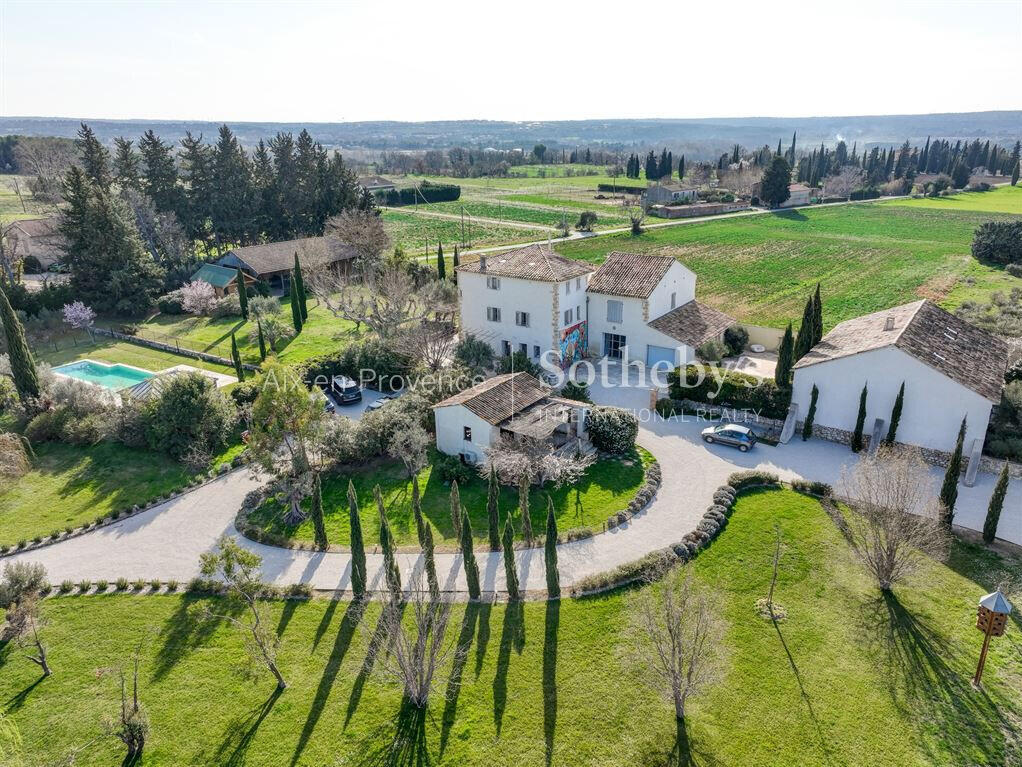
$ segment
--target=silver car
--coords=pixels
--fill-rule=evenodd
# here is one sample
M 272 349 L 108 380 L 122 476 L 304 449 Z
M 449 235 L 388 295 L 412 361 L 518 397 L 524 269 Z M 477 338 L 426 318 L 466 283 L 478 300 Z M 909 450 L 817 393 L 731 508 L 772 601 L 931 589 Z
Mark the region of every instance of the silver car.
M 719 443 L 736 447 L 741 451 L 745 452 L 754 447 L 757 441 L 756 435 L 748 427 L 728 423 L 706 428 L 702 432 L 702 438 L 707 443 Z

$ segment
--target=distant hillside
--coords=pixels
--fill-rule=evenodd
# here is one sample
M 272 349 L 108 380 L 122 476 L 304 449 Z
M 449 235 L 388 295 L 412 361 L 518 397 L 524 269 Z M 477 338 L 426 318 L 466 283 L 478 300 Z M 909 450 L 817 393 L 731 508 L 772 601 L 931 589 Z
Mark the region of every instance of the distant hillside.
M 927 135 L 951 139 L 978 138 L 1004 143 L 1016 141 L 1022 133 L 1022 111 L 991 111 L 985 112 L 914 115 L 783 118 L 633 119 L 519 122 L 481 121 L 306 123 L 270 123 L 230 122 L 231 127 L 243 145 L 250 146 L 281 131 L 297 132 L 306 127 L 318 141 L 331 148 L 400 149 L 422 149 L 467 146 L 507 148 L 520 147 L 531 148 L 536 142 L 555 148 L 585 145 L 619 148 L 656 146 L 689 147 L 693 154 L 711 156 L 737 142 L 749 148 L 776 144 L 779 137 L 789 144 L 792 132 L 797 131 L 800 147 L 825 142 L 832 145 L 840 138 L 863 145 L 900 143 L 907 139 L 921 143 Z M 109 143 L 117 136 L 136 137 L 149 128 L 166 140 L 177 142 L 189 131 L 213 139 L 219 124 L 214 122 L 87 119 L 102 141 Z M 71 137 L 78 128 L 78 119 L 37 117 L 0 117 L 0 134 Z

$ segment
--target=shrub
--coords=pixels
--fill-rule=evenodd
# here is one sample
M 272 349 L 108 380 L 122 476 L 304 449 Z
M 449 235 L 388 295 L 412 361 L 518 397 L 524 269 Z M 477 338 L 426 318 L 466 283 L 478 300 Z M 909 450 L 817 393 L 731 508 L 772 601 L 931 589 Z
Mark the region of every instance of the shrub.
M 757 411 L 768 417 L 775 418 L 786 418 L 791 394 L 790 390 L 779 388 L 774 381 L 761 379 L 735 371 L 711 370 L 705 365 L 689 365 L 684 368 L 683 378 L 680 369 L 668 373 L 669 390 L 671 398 L 677 400 L 686 399 L 718 405 L 725 405 Z
M 748 344 L 749 338 L 748 332 L 743 326 L 735 325 L 726 329 L 724 335 L 724 343 L 728 350 L 729 356 L 736 356 L 742 353 Z
M 727 354 L 728 350 L 722 342 L 715 340 L 708 340 L 694 350 L 698 358 L 704 361 L 709 361 L 714 362 L 719 361 Z
M 629 411 L 618 408 L 601 406 L 591 409 L 586 416 L 585 427 L 594 446 L 599 450 L 607 453 L 620 454 L 630 451 L 634 446 L 638 430 L 638 420 L 634 414 Z
M 133 590 L 137 591 L 141 591 L 145 589 L 147 582 L 143 579 L 136 579 L 132 584 Z
M 975 232 L 971 248 L 972 256 L 981 261 L 1000 264 L 1015 264 L 1022 263 L 1022 220 L 1014 221 L 990 221 L 979 226 Z
M 657 401 L 654 407 L 655 411 L 663 418 L 669 418 L 677 414 L 677 410 L 674 401 L 668 398 L 664 398 Z
M 513 354 L 500 357 L 498 364 L 498 373 L 525 372 L 536 378 L 542 378 L 542 370 L 539 364 L 535 362 L 526 354 L 516 350 Z
M 370 339 L 359 343 L 349 344 L 337 352 L 310 359 L 303 363 L 301 370 L 303 379 L 311 387 L 317 380 L 330 381 L 334 376 L 343 375 L 360 382 L 360 370 L 371 370 L 375 375 L 369 380 L 363 380 L 364 384 L 373 388 L 386 391 L 391 391 L 389 384 L 394 378 L 407 375 L 409 369 L 408 360 L 377 340 Z
M 495 354 L 492 346 L 484 340 L 478 338 L 470 333 L 466 333 L 455 346 L 453 353 L 454 360 L 462 366 L 475 373 L 488 369 L 493 365 Z
M 155 592 L 160 590 L 161 586 L 161 581 L 158 579 L 154 579 L 149 582 L 151 590 Z
M 568 381 L 561 388 L 559 392 L 560 397 L 586 403 L 592 403 L 589 387 L 587 383 L 580 383 L 572 381 Z
M 96 589 L 97 593 L 102 593 L 106 592 L 109 586 L 108 580 L 101 579 L 96 581 Z
M 156 303 L 158 308 L 161 313 L 169 315 L 180 315 L 185 313 L 182 292 L 178 289 L 158 297 Z
M 296 583 L 288 585 L 283 591 L 283 596 L 290 598 L 301 598 L 306 599 L 311 598 L 313 594 L 313 590 L 310 584 L 306 583 Z
M 63 580 L 60 584 L 58 591 L 62 594 L 66 594 L 71 592 L 74 588 L 74 583 L 70 580 Z
M 118 591 L 124 591 L 128 590 L 130 584 L 126 577 L 119 577 L 115 582 L 115 589 Z
M 792 489 L 800 493 L 822 497 L 830 497 L 833 493 L 833 489 L 831 485 L 823 482 L 800 479 L 796 479 L 791 482 Z
M 218 390 L 214 382 L 198 373 L 191 373 L 173 377 L 167 382 L 158 398 L 147 404 L 145 411 L 145 438 L 151 449 L 162 450 L 179 459 L 195 447 L 210 453 L 217 452 L 224 447 L 234 430 L 237 420 L 237 413 L 227 396 Z
M 77 585 L 79 593 L 85 593 L 89 591 L 92 587 L 92 582 L 87 579 L 82 579 Z
M 1022 278 L 1022 263 L 1012 263 L 1007 265 L 1005 271 L 1014 277 L 1018 277 Z
M 211 316 L 214 318 L 221 318 L 241 315 L 240 299 L 236 293 L 231 293 L 217 300 L 212 309 Z
M 178 591 L 179 585 L 176 580 L 169 580 L 166 585 L 167 587 L 167 591 L 171 593 Z
M 452 482 L 456 481 L 461 485 L 470 482 L 475 474 L 472 468 L 468 466 L 455 456 L 444 455 L 440 455 L 434 463 L 433 471 L 445 482 Z
M 880 197 L 880 191 L 872 186 L 868 188 L 864 188 L 852 191 L 849 196 L 849 200 L 854 201 L 861 200 L 874 199 Z
M 651 552 L 638 560 L 618 567 L 612 571 L 582 578 L 575 583 L 572 592 L 576 594 L 604 590 L 636 581 L 650 581 L 659 579 L 675 565 L 679 563 L 679 558 L 672 547 Z
M 42 412 L 32 418 L 25 428 L 24 436 L 32 443 L 59 441 L 63 436 L 65 426 L 71 415 L 68 409 L 63 407 L 59 407 Z
M 779 477 L 775 473 L 757 470 L 748 470 L 732 473 L 728 478 L 728 485 L 732 487 L 737 491 L 750 487 L 765 485 L 778 485 L 780 481 Z

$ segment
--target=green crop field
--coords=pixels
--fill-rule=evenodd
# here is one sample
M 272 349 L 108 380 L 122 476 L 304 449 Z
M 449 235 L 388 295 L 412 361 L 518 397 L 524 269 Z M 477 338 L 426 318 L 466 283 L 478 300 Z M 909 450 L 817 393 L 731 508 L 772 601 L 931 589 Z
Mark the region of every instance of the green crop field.
M 961 210 L 1004 213 L 1022 215 L 1022 186 L 1001 186 L 985 192 L 965 192 L 946 197 L 899 200 L 892 201 L 886 204 L 898 206 L 939 210 Z
M 564 255 L 599 262 L 611 251 L 671 253 L 698 274 L 697 297 L 745 322 L 776 327 L 800 319 L 804 303 L 817 281 L 821 281 L 825 327 L 856 316 L 927 296 L 949 309 L 970 298 L 979 298 L 1022 282 L 1000 269 L 977 263 L 969 253 L 974 229 L 986 220 L 1004 218 L 1004 214 L 874 203 L 802 209 L 687 224 L 648 230 L 638 237 L 624 234 L 560 243 L 554 247 Z M 986 195 L 1010 194 L 999 189 Z
M 414 211 L 387 209 L 381 214 L 388 234 L 395 245 L 400 245 L 411 255 L 420 255 L 426 252 L 435 253 L 438 241 L 450 245 L 463 242 L 461 221 L 438 217 L 417 215 Z M 474 246 L 494 245 L 529 241 L 535 239 L 536 230 L 495 224 L 466 221 L 463 240 Z
M 765 491 L 739 499 L 727 529 L 691 566 L 698 580 L 717 591 L 713 606 L 724 625 L 725 662 L 720 681 L 689 703 L 685 728 L 676 727 L 672 706 L 640 682 L 624 651 L 637 641 L 628 631 L 628 591 L 588 599 L 518 604 L 456 603 L 446 634 L 456 651 L 442 664 L 427 712 L 417 716 L 401 704 L 401 690 L 366 653 L 381 612 L 377 602 L 361 611 L 349 603 L 321 599 L 268 603 L 273 626 L 282 639 L 278 661 L 289 687 L 278 694 L 268 673 L 246 662 L 242 635 L 226 620 L 205 617 L 202 609 L 238 614 L 221 601 L 194 596 L 57 596 L 43 601 L 45 643 L 54 675 L 44 678 L 13 644 L 0 645 L 0 709 L 21 731 L 28 764 L 51 764 L 76 747 L 79 767 L 105 767 L 122 762 L 123 748 L 115 738 L 103 735 L 103 719 L 118 717 L 118 675 L 102 670 L 128 667 L 134 646 L 144 637 L 139 692 L 152 726 L 139 767 L 194 765 L 302 766 L 399 765 L 659 767 L 665 765 L 945 766 L 1017 764 L 1022 721 L 1018 683 L 1022 676 L 1022 623 L 1012 619 L 1006 635 L 993 641 L 981 692 L 970 686 L 980 639 L 974 627 L 976 600 L 1018 564 L 977 546 L 957 544 L 947 564 L 928 561 L 916 576 L 882 597 L 818 501 L 788 491 Z M 757 615 L 754 605 L 769 589 L 775 524 L 785 541 L 774 600 L 787 610 L 787 619 L 774 623 Z

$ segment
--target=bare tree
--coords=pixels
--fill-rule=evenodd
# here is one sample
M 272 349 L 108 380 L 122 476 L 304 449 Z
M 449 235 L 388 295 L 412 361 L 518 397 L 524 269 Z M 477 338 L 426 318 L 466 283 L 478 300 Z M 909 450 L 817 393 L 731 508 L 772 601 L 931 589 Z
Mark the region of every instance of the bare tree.
M 855 550 L 882 590 L 889 591 L 895 583 L 912 573 L 927 556 L 941 557 L 946 554 L 950 540 L 948 534 L 939 523 L 939 506 L 932 496 L 930 472 L 917 452 L 911 449 L 882 446 L 874 455 L 861 457 L 852 469 L 843 471 L 841 482 L 842 491 L 849 499 L 849 513 L 845 515 L 846 533 Z
M 485 460 L 479 465 L 479 473 L 484 478 L 488 477 L 492 466 L 503 484 L 518 485 L 524 477 L 529 484 L 550 481 L 556 487 L 577 483 L 596 459 L 592 453 L 584 455 L 559 455 L 552 445 L 544 440 L 503 437 L 487 451 Z
M 354 251 L 355 268 L 364 275 L 373 272 L 379 267 L 384 252 L 390 247 L 391 241 L 385 230 L 382 219 L 377 212 L 353 209 L 332 217 L 326 221 L 324 235 L 329 248 L 336 251 Z
M 429 370 L 433 372 L 439 371 L 452 358 L 457 336 L 451 323 L 444 321 L 426 320 L 408 328 L 395 339 L 394 345 L 397 350 L 411 359 L 419 361 Z
M 823 188 L 825 196 L 847 198 L 854 191 L 862 187 L 865 182 L 865 172 L 860 168 L 853 166 L 844 166 L 839 173 L 824 178 Z
M 126 763 L 133 763 L 141 753 L 152 729 L 147 713 L 139 698 L 139 673 L 142 651 L 149 632 L 145 632 L 139 640 L 132 657 L 132 688 L 129 700 L 126 676 L 123 668 L 117 668 L 120 684 L 121 705 L 117 722 L 109 719 L 104 723 L 107 732 L 122 741 L 127 748 Z
M 216 551 L 201 554 L 200 569 L 204 577 L 217 579 L 223 582 L 230 597 L 240 601 L 249 609 L 250 621 L 245 621 L 232 615 L 215 613 L 207 607 L 204 612 L 209 617 L 228 621 L 244 632 L 246 637 L 246 649 L 252 661 L 266 666 L 276 680 L 278 689 L 283 690 L 287 685 L 276 663 L 280 639 L 272 627 L 265 606 L 259 599 L 267 589 L 259 576 L 262 558 L 256 554 L 243 548 L 227 535 L 220 537 Z
M 394 423 L 393 435 L 387 449 L 389 456 L 401 460 L 410 479 L 418 474 L 428 464 L 428 450 L 434 440 L 418 420 L 409 414 L 405 414 Z
M 20 137 L 14 151 L 21 174 L 34 177 L 27 183 L 35 201 L 56 203 L 61 200 L 61 186 L 63 177 L 77 157 L 73 142 L 45 137 Z
M 403 612 L 397 604 L 388 604 L 381 615 L 379 631 L 387 638 L 381 642 L 369 642 L 382 673 L 402 685 L 405 700 L 416 708 L 426 708 L 433 688 L 442 681 L 439 677 L 448 660 L 456 651 L 454 643 L 447 641 L 446 635 L 451 609 L 451 603 L 430 597 L 429 589 L 423 589 L 421 571 L 418 571 L 409 585 Z M 411 620 L 405 620 L 403 616 L 410 606 Z
M 17 197 L 23 213 L 28 213 L 21 186 L 19 177 L 16 175 L 12 175 L 6 182 L 6 186 L 12 190 Z
M 24 656 L 39 666 L 44 677 L 50 676 L 52 672 L 48 662 L 47 652 L 38 631 L 46 624 L 40 614 L 38 603 L 38 593 L 30 592 L 23 595 L 20 600 L 8 609 L 4 629 L 0 634 L 0 638 L 15 642 L 18 647 L 34 650 L 35 656 L 28 651 Z
M 673 702 L 677 720 L 684 720 L 687 700 L 721 678 L 724 664 L 723 645 L 724 629 L 710 596 L 697 588 L 687 566 L 669 574 L 664 582 L 639 591 L 630 601 L 631 623 L 634 641 L 629 642 L 627 652 L 646 683 Z
M 734 192 L 737 196 L 745 198 L 752 196 L 754 185 L 760 181 L 763 173 L 762 169 L 748 166 L 743 163 L 740 167 L 722 172 L 721 186 Z

